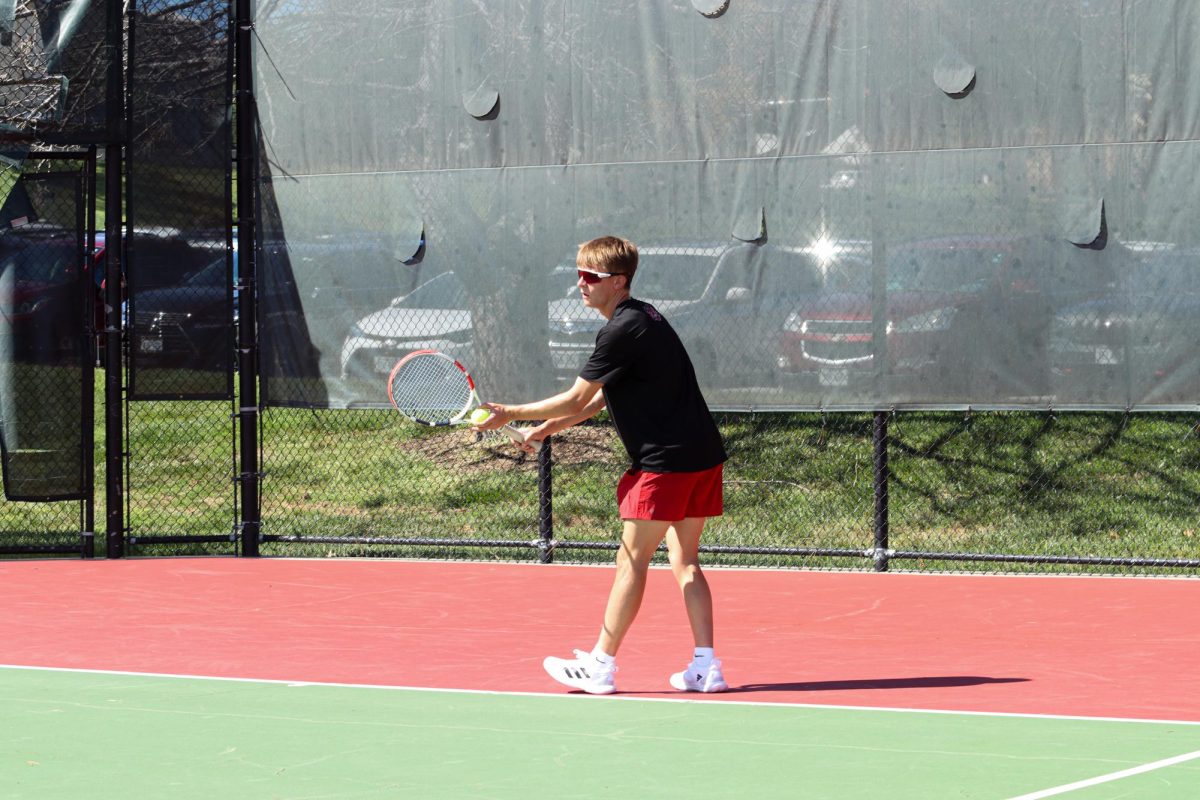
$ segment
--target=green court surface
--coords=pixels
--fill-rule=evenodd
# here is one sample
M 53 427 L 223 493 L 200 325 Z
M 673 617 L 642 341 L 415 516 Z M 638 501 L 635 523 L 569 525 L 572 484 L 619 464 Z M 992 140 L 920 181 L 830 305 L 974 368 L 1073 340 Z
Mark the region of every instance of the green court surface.
M 590 796 L 630 798 L 996 798 L 1061 796 L 1083 800 L 1142 798 L 1190 800 L 1200 795 L 1200 728 L 1198 724 L 864 709 L 565 695 L 497 694 L 0 668 L 0 795 L 9 800 L 34 798 L 527 798 Z

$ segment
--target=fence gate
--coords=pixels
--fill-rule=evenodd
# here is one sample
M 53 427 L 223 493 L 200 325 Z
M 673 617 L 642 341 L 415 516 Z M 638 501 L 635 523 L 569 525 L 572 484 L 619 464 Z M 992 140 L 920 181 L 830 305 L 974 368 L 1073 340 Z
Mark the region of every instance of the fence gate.
M 128 14 L 128 132 L 125 151 L 125 249 L 123 258 L 127 302 L 124 379 L 126 452 L 124 553 L 131 555 L 234 554 L 238 535 L 237 420 L 234 410 L 237 257 L 231 231 L 233 170 L 232 116 L 234 64 L 232 4 L 225 2 L 181 4 L 172 0 L 138 0 Z
M 2 458 L 4 500 L 0 515 L 0 554 L 93 553 L 94 506 L 93 422 L 96 348 L 95 301 L 101 275 L 95 268 L 104 244 L 94 239 L 96 158 L 94 148 L 84 152 L 35 153 L 5 160 L 0 177 L 0 366 L 0 454 Z

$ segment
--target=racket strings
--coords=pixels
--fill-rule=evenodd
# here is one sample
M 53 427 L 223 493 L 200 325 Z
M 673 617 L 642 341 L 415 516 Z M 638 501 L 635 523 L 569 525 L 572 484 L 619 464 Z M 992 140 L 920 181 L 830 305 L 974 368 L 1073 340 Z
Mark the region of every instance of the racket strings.
M 393 376 L 391 396 L 396 408 L 409 416 L 433 423 L 450 421 L 466 412 L 471 405 L 473 393 L 467 375 L 450 360 L 440 356 L 415 356 L 400 367 Z

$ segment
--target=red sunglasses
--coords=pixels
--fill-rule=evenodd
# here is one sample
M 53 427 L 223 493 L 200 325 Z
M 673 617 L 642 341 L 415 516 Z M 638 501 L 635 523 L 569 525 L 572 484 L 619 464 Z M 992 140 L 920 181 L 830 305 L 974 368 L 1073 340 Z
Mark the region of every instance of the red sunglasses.
M 586 284 L 593 285 L 598 283 L 602 280 L 622 273 L 615 273 L 597 272 L 586 270 L 578 269 L 578 276 L 583 279 Z

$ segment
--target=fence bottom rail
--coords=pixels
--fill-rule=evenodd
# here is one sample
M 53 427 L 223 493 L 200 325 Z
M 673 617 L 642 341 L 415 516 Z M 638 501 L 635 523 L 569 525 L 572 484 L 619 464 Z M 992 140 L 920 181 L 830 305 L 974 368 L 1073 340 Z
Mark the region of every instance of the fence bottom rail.
M 420 537 L 263 535 L 261 542 L 301 544 L 339 544 L 460 548 L 526 549 L 543 553 L 562 551 L 615 551 L 620 547 L 617 541 L 525 540 L 455 539 Z M 888 561 L 956 561 L 960 562 L 1167 568 L 1190 570 L 1200 569 L 1200 559 L 1037 555 L 1002 553 L 964 553 L 929 551 L 889 550 L 884 553 Z M 701 545 L 700 552 L 717 555 L 761 555 L 791 557 L 860 558 L 867 562 L 878 562 L 880 554 L 876 548 L 807 548 Z M 138 543 L 152 543 L 150 538 L 139 538 Z M 657 550 L 664 553 L 667 547 L 663 543 Z

